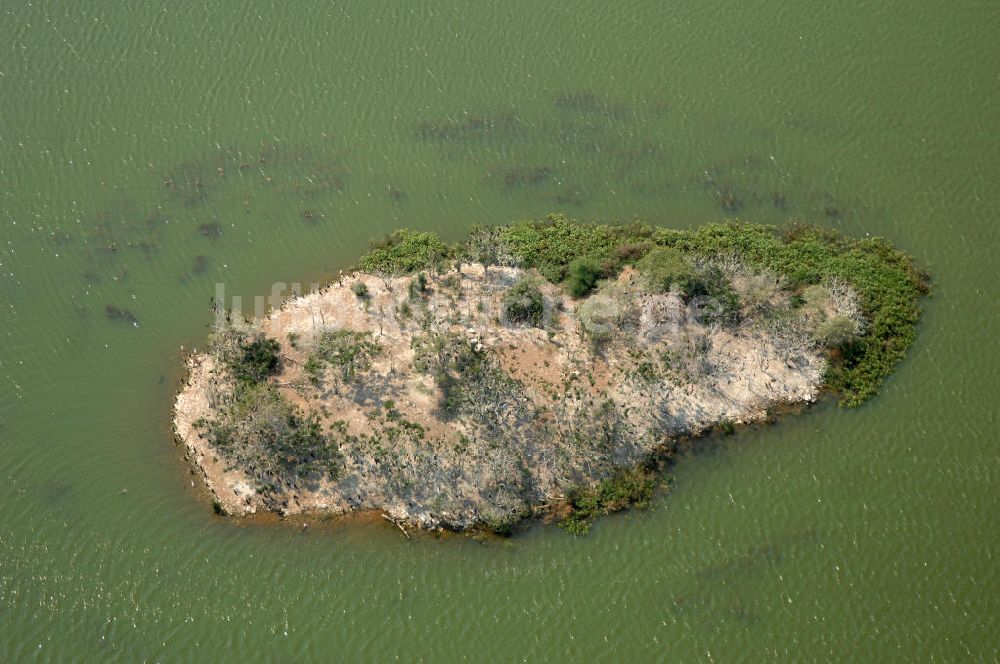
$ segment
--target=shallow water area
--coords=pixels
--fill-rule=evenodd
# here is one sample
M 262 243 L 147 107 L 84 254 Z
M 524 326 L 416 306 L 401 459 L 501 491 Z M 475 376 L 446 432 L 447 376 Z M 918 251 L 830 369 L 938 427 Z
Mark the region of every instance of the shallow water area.
M 991 2 L 807 6 L 775 0 L 743 9 L 715 2 L 545 5 L 433 2 L 411 7 L 352 2 L 294 8 L 257 0 L 236 7 L 143 1 L 112 8 L 94 2 L 14 4 L 0 13 L 0 247 L 0 630 L 0 659 L 6 661 L 244 659 L 315 660 L 336 654 L 357 659 L 572 659 L 590 655 L 636 659 L 993 659 L 997 655 L 1000 600 L 995 388 L 998 315 L 988 298 L 1000 285 L 992 256 L 998 241 L 996 50 L 1000 13 Z M 188 349 L 204 345 L 218 282 L 249 311 L 277 282 L 309 284 L 337 277 L 378 235 L 403 225 L 460 238 L 472 224 L 541 216 L 554 210 L 597 221 L 638 219 L 681 228 L 729 217 L 780 224 L 802 219 L 857 235 L 878 234 L 913 254 L 935 277 L 916 345 L 879 396 L 857 411 L 823 406 L 715 442 L 676 465 L 673 490 L 648 509 L 603 518 L 584 539 L 541 525 L 508 540 L 421 537 L 408 540 L 381 519 L 335 526 L 237 523 L 216 517 L 171 439 L 170 410 Z

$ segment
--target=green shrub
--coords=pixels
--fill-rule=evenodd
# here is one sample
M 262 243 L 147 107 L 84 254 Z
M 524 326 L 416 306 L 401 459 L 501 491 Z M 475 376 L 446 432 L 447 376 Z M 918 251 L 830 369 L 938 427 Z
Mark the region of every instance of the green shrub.
M 635 260 L 649 245 L 654 233 L 652 227 L 638 223 L 626 225 L 607 225 L 579 222 L 561 215 L 554 214 L 541 221 L 530 221 L 499 227 L 495 234 L 495 241 L 511 258 L 525 267 L 536 267 L 546 279 L 553 283 L 559 283 L 565 279 L 568 265 L 579 256 L 588 256 L 600 265 L 605 277 L 612 276 L 618 271 L 625 260 Z M 478 235 L 482 238 L 493 238 L 494 234 L 485 232 L 480 228 Z
M 713 265 L 705 264 L 697 267 L 695 276 L 687 286 L 685 297 L 688 301 L 698 298 L 699 302 L 706 305 L 703 314 L 706 322 L 734 323 L 738 321 L 741 303 L 730 282 L 721 269 Z
M 715 321 L 730 322 L 735 321 L 740 305 L 739 298 L 721 269 L 707 263 L 696 265 L 690 256 L 674 247 L 658 247 L 651 250 L 636 263 L 636 267 L 646 278 L 651 288 L 657 292 L 667 292 L 673 287 L 678 288 L 685 300 L 689 301 L 693 298 L 700 298 L 705 306 L 704 312 L 711 323 Z
M 240 342 L 238 349 L 229 359 L 228 366 L 234 377 L 241 382 L 258 383 L 263 381 L 278 371 L 280 346 L 277 340 L 260 336 L 249 342 L 244 340 Z
M 602 267 L 595 258 L 585 256 L 581 256 L 570 262 L 566 271 L 566 282 L 569 293 L 575 297 L 582 297 L 591 291 L 603 274 Z
M 354 282 L 352 286 L 352 292 L 360 299 L 367 298 L 369 294 L 369 290 L 366 284 L 363 281 L 359 280 Z
M 651 250 L 642 258 L 636 262 L 635 268 L 645 276 L 651 289 L 656 292 L 667 292 L 675 285 L 685 294 L 691 294 L 692 285 L 696 278 L 696 272 L 690 258 L 674 247 L 658 247 Z
M 515 324 L 522 324 L 538 328 L 542 327 L 544 308 L 544 298 L 537 284 L 529 279 L 522 279 L 505 293 L 503 299 L 503 310 L 508 321 Z
M 558 524 L 571 534 L 582 535 L 588 533 L 592 519 L 596 516 L 633 507 L 644 508 L 648 506 L 653 496 L 657 482 L 656 472 L 644 467 L 620 470 L 610 477 L 599 482 L 592 488 L 575 487 L 566 492 L 566 497 L 571 510 L 569 515 Z
M 818 325 L 816 332 L 816 340 L 828 347 L 839 347 L 852 340 L 853 340 L 858 330 L 857 325 L 854 321 L 847 317 L 842 315 L 834 315 Z
M 498 515 L 486 516 L 484 520 L 484 524 L 487 530 L 496 535 L 503 537 L 509 537 L 513 535 L 520 524 L 531 515 L 530 509 L 525 506 L 506 514 Z
M 410 273 L 433 266 L 438 266 L 452 256 L 453 252 L 449 246 L 443 243 L 435 233 L 427 232 L 417 232 L 403 229 L 396 231 L 375 245 L 371 251 L 362 257 L 359 264 L 362 270 L 374 273 L 384 277 L 397 276 Z
M 307 363 L 306 370 L 313 377 L 320 374 L 322 363 L 341 369 L 342 378 L 346 381 L 353 380 L 358 374 L 367 371 L 371 365 L 371 360 L 381 352 L 381 345 L 371 340 L 371 333 L 343 330 L 328 330 L 321 333 L 315 343 L 314 350 Z
M 323 374 L 325 369 L 325 365 L 319 358 L 314 355 L 310 355 L 304 365 L 304 370 L 313 385 L 317 387 L 321 385 Z
M 274 386 L 268 383 L 250 384 L 238 384 L 233 400 L 213 422 L 200 421 L 199 425 L 212 446 L 225 458 L 251 473 L 264 486 L 271 485 L 277 479 L 294 483 L 300 478 L 321 474 L 336 479 L 343 465 L 343 458 L 338 448 L 322 432 L 318 420 L 312 416 L 306 416 L 285 400 Z
M 865 333 L 846 344 L 828 367 L 825 384 L 842 394 L 842 406 L 858 406 L 877 392 L 881 384 L 892 372 L 914 340 L 920 311 L 919 300 L 929 289 L 928 275 L 917 267 L 910 256 L 877 237 L 855 239 L 842 236 L 831 230 L 808 226 L 796 226 L 780 234 L 767 225 L 735 224 L 710 224 L 692 231 L 657 231 L 654 238 L 658 243 L 707 256 L 736 252 L 747 262 L 767 268 L 786 277 L 790 285 L 806 286 L 820 284 L 826 277 L 840 277 L 858 292 L 863 313 L 868 322 Z
M 723 419 L 715 426 L 715 430 L 725 435 L 733 435 L 736 431 L 736 425 L 733 421 L 728 419 Z
M 636 368 L 636 374 L 642 379 L 648 382 L 652 382 L 658 380 L 660 377 L 659 373 L 655 365 L 651 362 L 647 361 L 642 361 Z

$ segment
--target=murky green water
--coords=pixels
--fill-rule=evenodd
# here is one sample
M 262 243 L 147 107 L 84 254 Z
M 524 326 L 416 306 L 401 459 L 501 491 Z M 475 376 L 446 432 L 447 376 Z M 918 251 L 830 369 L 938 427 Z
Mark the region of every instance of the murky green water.
M 763 3 L 689 2 L 318 3 L 58 2 L 9 3 L 0 9 L 0 642 L 0 661 L 411 659 L 923 660 L 996 659 L 1000 645 L 1000 499 L 996 440 L 998 235 L 1000 9 L 990 1 L 818 4 L 773 0 Z M 382 524 L 330 528 L 248 527 L 217 519 L 198 495 L 170 437 L 169 408 L 181 371 L 181 347 L 203 343 L 216 282 L 249 303 L 277 281 L 310 283 L 337 273 L 375 236 L 403 224 L 457 238 L 473 222 L 497 222 L 556 211 L 596 220 L 639 218 L 681 227 L 729 216 L 778 223 L 799 219 L 892 239 L 934 272 L 935 286 L 917 344 L 881 396 L 857 412 L 822 406 L 780 425 L 724 440 L 678 466 L 675 491 L 647 511 L 604 519 L 581 541 L 544 526 L 508 542 L 407 541 Z

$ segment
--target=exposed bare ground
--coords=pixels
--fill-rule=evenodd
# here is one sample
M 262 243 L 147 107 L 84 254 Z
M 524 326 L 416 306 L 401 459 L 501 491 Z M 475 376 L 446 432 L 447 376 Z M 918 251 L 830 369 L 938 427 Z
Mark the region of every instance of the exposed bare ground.
M 465 528 L 514 520 L 533 507 L 560 500 L 571 486 L 592 484 L 620 468 L 632 466 L 678 437 L 695 435 L 721 422 L 746 423 L 764 418 L 770 406 L 815 400 L 825 366 L 823 352 L 809 339 L 808 321 L 788 314 L 788 303 L 779 297 L 767 303 L 769 315 L 746 315 L 737 326 L 706 324 L 676 293 L 654 294 L 644 291 L 641 275 L 630 269 L 592 298 L 606 298 L 597 316 L 581 322 L 576 302 L 555 286 L 539 282 L 546 304 L 543 329 L 503 323 L 503 292 L 527 274 L 515 268 L 463 265 L 460 270 L 430 276 L 426 292 L 412 295 L 409 277 L 386 279 L 358 272 L 320 291 L 291 300 L 255 326 L 281 343 L 281 370 L 270 379 L 288 401 L 317 416 L 339 445 L 345 461 L 341 476 L 264 491 L 251 469 L 235 467 L 194 424 L 217 416 L 233 384 L 226 370 L 207 353 L 190 357 L 188 380 L 175 401 L 175 430 L 224 510 L 237 515 L 269 509 L 285 513 L 381 510 L 394 519 L 429 527 Z M 463 402 L 450 410 L 444 407 L 442 387 L 414 348 L 433 335 L 475 350 L 489 369 L 462 393 Z M 367 332 L 382 350 L 353 375 L 326 366 L 317 384 L 304 369 L 321 333 L 332 330 Z M 351 289 L 357 280 L 366 283 L 368 296 L 360 299 Z M 587 325 L 608 337 L 599 346 Z

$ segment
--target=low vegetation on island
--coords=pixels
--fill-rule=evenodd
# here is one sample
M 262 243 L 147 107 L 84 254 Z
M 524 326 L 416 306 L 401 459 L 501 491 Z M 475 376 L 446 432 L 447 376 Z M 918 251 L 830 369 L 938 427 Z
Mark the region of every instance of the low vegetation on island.
M 927 276 L 904 254 L 880 238 L 851 239 L 826 229 L 798 226 L 783 230 L 752 224 L 714 224 L 691 230 L 671 230 L 642 224 L 600 225 L 554 215 L 544 220 L 475 228 L 464 242 L 448 245 L 433 233 L 397 230 L 360 259 L 357 270 L 319 291 L 291 300 L 262 320 L 247 320 L 232 311 L 216 326 L 207 352 L 190 357 L 190 377 L 176 400 L 175 428 L 213 494 L 217 512 L 239 515 L 267 509 L 281 514 L 380 511 L 401 525 L 508 533 L 531 515 L 557 519 L 569 532 L 584 533 L 596 515 L 647 503 L 665 480 L 664 466 L 682 443 L 711 430 L 730 431 L 737 425 L 767 419 L 776 407 L 815 401 L 824 390 L 852 408 L 874 396 L 913 342 Z

